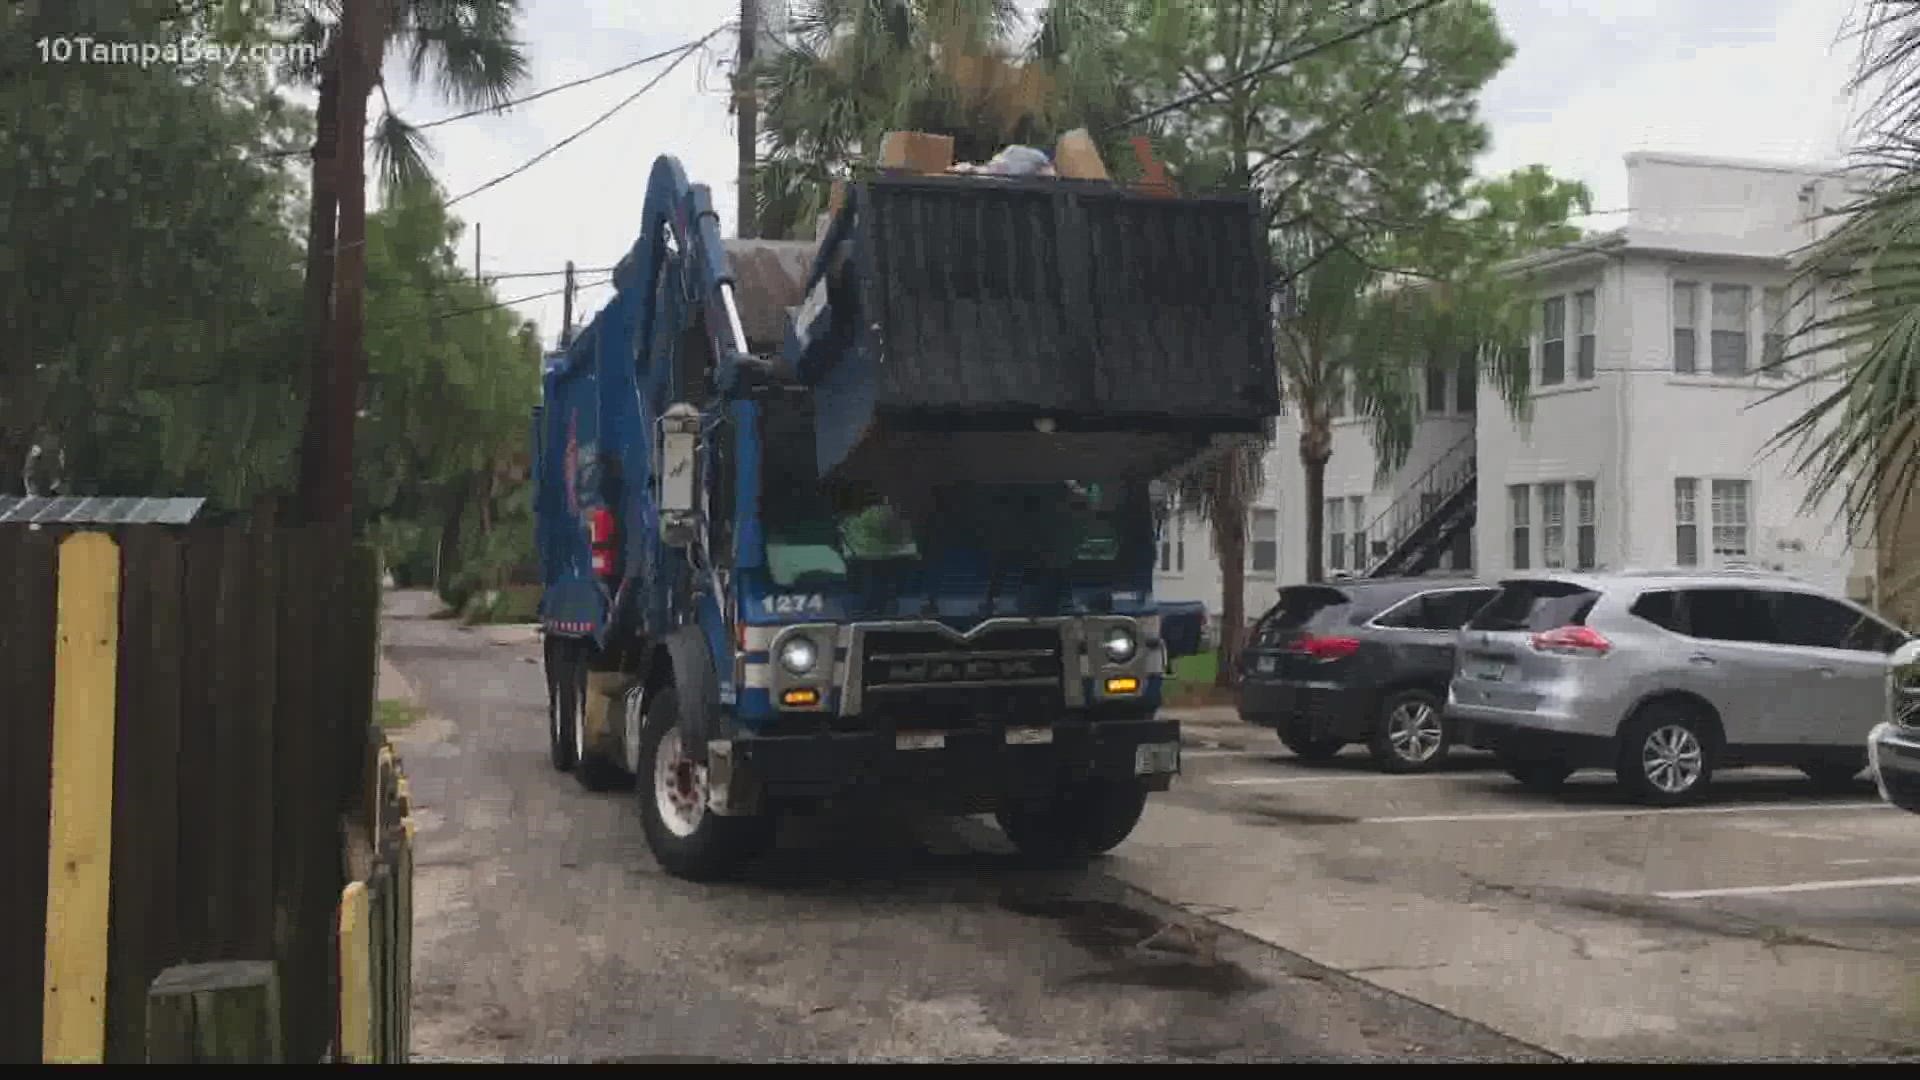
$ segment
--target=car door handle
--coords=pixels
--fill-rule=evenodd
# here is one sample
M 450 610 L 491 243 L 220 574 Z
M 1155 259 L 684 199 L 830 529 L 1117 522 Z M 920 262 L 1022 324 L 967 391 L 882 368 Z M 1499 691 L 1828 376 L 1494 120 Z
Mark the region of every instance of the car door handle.
M 1714 666 L 1718 663 L 1714 658 L 1708 655 L 1699 653 L 1694 653 L 1689 658 L 1689 662 L 1701 666 Z

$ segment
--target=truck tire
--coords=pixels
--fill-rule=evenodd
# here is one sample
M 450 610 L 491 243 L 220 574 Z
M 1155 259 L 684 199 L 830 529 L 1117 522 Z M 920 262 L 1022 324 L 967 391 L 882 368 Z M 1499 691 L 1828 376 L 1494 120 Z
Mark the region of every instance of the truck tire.
M 1068 794 L 1045 806 L 1008 806 L 996 811 L 996 819 L 1003 832 L 1025 858 L 1047 864 L 1066 862 L 1106 853 L 1128 839 L 1143 814 L 1147 792 L 1137 784 L 1095 782 Z
M 584 694 L 586 667 L 575 642 L 568 639 L 549 636 L 544 639 L 544 665 L 548 689 L 548 726 L 550 761 L 555 770 L 565 772 L 572 771 L 576 763 L 577 730 Z
M 670 685 L 652 696 L 642 719 L 635 790 L 646 841 L 660 866 L 673 876 L 694 881 L 711 881 L 731 876 L 772 845 L 775 821 L 771 816 L 729 817 L 713 814 L 706 806 L 705 766 L 697 765 L 681 750 L 678 695 Z

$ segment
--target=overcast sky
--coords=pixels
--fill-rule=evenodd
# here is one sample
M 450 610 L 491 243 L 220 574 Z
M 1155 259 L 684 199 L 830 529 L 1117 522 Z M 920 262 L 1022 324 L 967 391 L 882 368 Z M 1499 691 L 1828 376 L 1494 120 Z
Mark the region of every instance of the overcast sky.
M 1625 197 L 1623 153 L 1642 148 L 1798 163 L 1838 160 L 1851 111 L 1843 93 L 1857 50 L 1839 34 L 1854 0 L 1492 0 L 1516 55 L 1485 91 L 1481 107 L 1494 137 L 1481 171 L 1495 173 L 1537 162 L 1592 186 L 1598 215 L 1581 223 L 1595 229 L 1621 224 Z M 454 205 L 454 215 L 481 228 L 481 265 L 485 274 L 559 270 L 570 257 L 583 269 L 610 266 L 632 245 L 637 230 L 647 171 L 659 153 L 676 154 L 695 181 L 709 184 L 728 232 L 735 226 L 734 145 L 726 91 L 732 36 L 724 33 L 613 118 L 519 176 Z M 531 60 L 528 89 L 552 87 L 697 38 L 732 18 L 738 0 L 543 0 L 527 4 L 523 30 Z M 451 198 L 513 169 L 632 95 L 665 65 L 654 64 L 529 104 L 506 115 L 465 120 L 432 130 L 436 170 Z M 417 124 L 450 112 L 429 90 L 405 91 L 403 72 L 390 72 L 397 111 Z M 561 321 L 561 300 L 553 296 L 517 304 L 552 343 Z M 500 281 L 503 300 L 560 287 L 556 277 Z M 576 317 L 584 318 L 609 298 L 609 287 L 584 289 Z M 469 227 L 462 261 L 471 265 L 474 236 Z

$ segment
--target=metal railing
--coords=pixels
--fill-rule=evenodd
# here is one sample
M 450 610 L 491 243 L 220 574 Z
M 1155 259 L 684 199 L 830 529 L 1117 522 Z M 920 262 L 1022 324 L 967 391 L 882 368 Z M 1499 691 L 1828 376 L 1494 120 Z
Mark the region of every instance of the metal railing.
M 1396 555 L 1417 530 L 1443 511 L 1449 500 L 1476 479 L 1476 433 L 1470 430 L 1447 449 L 1386 508 L 1367 524 L 1365 534 L 1375 555 L 1369 558 L 1363 573 L 1370 575 Z

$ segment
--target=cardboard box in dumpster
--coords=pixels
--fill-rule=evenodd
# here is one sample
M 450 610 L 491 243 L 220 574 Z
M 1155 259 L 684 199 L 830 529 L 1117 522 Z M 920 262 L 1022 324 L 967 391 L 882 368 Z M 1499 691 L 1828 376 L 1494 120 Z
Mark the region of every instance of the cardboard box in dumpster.
M 880 155 L 880 167 L 884 169 L 932 174 L 945 173 L 953 163 L 954 141 L 951 136 L 909 131 L 892 131 L 883 138 Z

